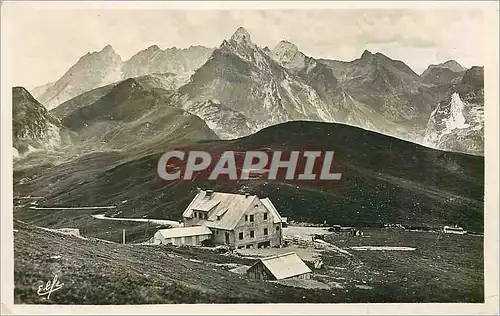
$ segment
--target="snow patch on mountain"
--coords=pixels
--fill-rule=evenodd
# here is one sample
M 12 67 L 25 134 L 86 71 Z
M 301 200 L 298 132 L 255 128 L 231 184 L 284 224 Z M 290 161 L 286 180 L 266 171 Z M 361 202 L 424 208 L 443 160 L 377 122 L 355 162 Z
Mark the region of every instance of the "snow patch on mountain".
M 450 116 L 446 121 L 446 131 L 450 132 L 454 129 L 467 128 L 469 125 L 465 123 L 465 118 L 463 114 L 464 104 L 460 97 L 458 93 L 454 93 L 452 96 L 450 112 Z
M 441 102 L 432 113 L 428 122 L 423 141 L 423 144 L 430 147 L 445 150 L 453 150 L 475 154 L 482 154 L 483 149 L 484 129 L 484 106 L 481 104 L 472 103 L 465 101 L 460 97 L 459 93 L 456 92 L 451 95 L 449 101 Z

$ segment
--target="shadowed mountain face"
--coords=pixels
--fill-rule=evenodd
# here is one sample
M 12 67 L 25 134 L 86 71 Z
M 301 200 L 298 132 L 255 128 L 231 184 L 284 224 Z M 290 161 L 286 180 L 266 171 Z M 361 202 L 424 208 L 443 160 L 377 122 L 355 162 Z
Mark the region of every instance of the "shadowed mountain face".
M 45 205 L 107 205 L 115 203 L 119 206 L 120 216 L 179 219 L 183 210 L 196 193 L 196 186 L 231 192 L 249 191 L 262 197 L 269 196 L 282 215 L 299 221 L 336 223 L 350 225 L 377 225 L 387 223 L 439 227 L 449 224 L 459 224 L 472 231 L 482 231 L 483 222 L 484 158 L 440 151 L 346 125 L 299 121 L 286 123 L 267 128 L 251 136 L 231 141 L 214 141 L 195 144 L 184 149 L 205 150 L 216 156 L 227 149 L 239 152 L 250 150 L 305 150 L 316 147 L 335 151 L 334 170 L 342 173 L 341 181 L 330 185 L 268 181 L 264 178 L 235 182 L 202 180 L 184 181 L 164 187 L 157 175 L 157 164 L 161 154 L 148 156 L 121 164 L 109 163 L 99 169 L 92 168 L 92 174 L 84 174 L 73 171 L 90 167 L 90 161 L 83 158 L 47 172 L 28 182 L 16 185 L 16 192 L 36 194 L 46 196 Z M 45 184 L 55 181 L 61 184 L 51 187 Z M 123 200 L 128 200 L 127 204 L 122 206 Z
M 431 106 L 438 96 L 437 91 L 430 89 L 423 84 L 421 78 L 401 61 L 393 60 L 382 54 L 365 51 L 360 58 L 351 62 L 345 62 L 326 60 L 320 61 L 330 67 L 339 81 L 339 87 L 341 91 L 341 98 L 339 98 L 339 106 L 344 107 L 346 115 L 344 120 L 348 123 L 358 120 L 356 125 L 372 129 L 370 125 L 375 126 L 374 130 L 417 142 L 422 133 L 424 123 L 428 118 L 432 110 Z M 359 108 L 358 112 L 363 112 L 362 108 L 371 113 L 364 118 L 357 115 L 355 109 Z
M 88 91 L 77 96 L 63 103 L 50 111 L 54 115 L 62 120 L 71 113 L 79 109 L 87 106 L 97 101 L 102 97 L 109 93 L 112 89 L 122 81 L 118 81 L 111 84 Z M 133 78 L 144 89 L 153 91 L 161 95 L 166 96 L 170 95 L 175 88 L 180 84 L 178 82 L 179 78 L 177 75 L 169 73 L 165 73 L 161 74 L 151 74 Z
M 453 72 L 458 72 L 456 73 L 464 72 L 468 69 L 464 67 L 454 60 L 449 60 L 445 62 L 440 64 L 435 65 L 431 65 L 422 73 L 422 77 L 425 77 L 431 70 L 436 69 L 447 69 Z
M 477 155 L 484 155 L 484 67 L 473 67 L 467 70 L 460 80 L 451 86 L 447 93 L 447 97 L 441 101 L 433 112 L 428 122 L 424 140 L 426 145 L 442 149 L 469 153 Z
M 165 144 L 191 138 L 198 139 L 218 139 L 201 119 L 180 109 L 168 106 L 164 96 L 153 90 L 144 88 L 137 79 L 127 79 L 114 86 L 108 93 L 95 102 L 72 112 L 62 119 L 61 123 L 75 133 L 77 147 L 81 145 L 88 146 L 88 150 L 101 151 L 116 150 L 138 152 L 146 151 L 150 153 L 160 151 Z
M 423 72 L 421 76 L 424 82 L 437 85 L 450 84 L 462 77 L 467 69 L 463 67 L 457 62 L 453 60 L 448 61 L 437 65 L 431 65 Z
M 87 92 L 67 102 L 53 110 L 49 116 L 59 120 L 66 141 L 37 156 L 31 156 L 17 162 L 15 169 L 22 169 L 33 165 L 56 164 L 67 161 L 89 153 L 103 153 L 115 151 L 119 151 L 119 159 L 129 159 L 162 151 L 172 144 L 182 143 L 208 139 L 218 139 L 214 132 L 198 117 L 178 108 L 168 106 L 165 98 L 169 91 L 154 85 L 161 76 L 152 78 L 145 76 L 136 79 L 132 78 Z M 45 107 L 38 105 L 46 112 Z M 141 86 L 142 81 L 146 87 Z
M 50 148 L 59 145 L 60 139 L 59 131 L 60 127 L 58 119 L 49 113 L 44 106 L 34 99 L 32 95 L 23 87 L 14 87 L 12 90 L 12 96 L 13 100 L 12 107 L 12 139 L 14 151 L 14 157 L 24 154 L 29 151 L 45 148 Z

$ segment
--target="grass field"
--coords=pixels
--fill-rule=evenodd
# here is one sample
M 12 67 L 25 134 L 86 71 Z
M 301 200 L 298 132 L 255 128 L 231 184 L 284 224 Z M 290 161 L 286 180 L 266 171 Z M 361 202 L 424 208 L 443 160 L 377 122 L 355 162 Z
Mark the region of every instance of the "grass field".
M 484 302 L 484 279 L 483 236 L 460 235 L 426 232 L 418 232 L 398 230 L 371 229 L 364 232 L 364 237 L 351 237 L 343 235 L 329 235 L 327 241 L 347 250 L 354 255 L 354 260 L 346 260 L 337 256 L 323 255 L 326 266 L 338 265 L 347 269 L 328 269 L 330 275 L 344 277 L 352 283 L 354 279 L 359 285 L 366 284 L 373 287 L 378 302 L 392 302 L 396 298 L 402 302 Z M 361 251 L 348 249 L 353 246 L 367 246 L 414 247 L 415 251 Z
M 15 302 L 30 304 L 140 304 L 177 303 L 303 303 L 408 302 L 483 302 L 483 279 L 482 236 L 461 236 L 427 233 L 375 230 L 365 231 L 365 237 L 354 237 L 331 235 L 327 240 L 349 251 L 354 255 L 348 258 L 326 251 L 321 253 L 325 266 L 313 272 L 313 279 L 329 285 L 330 289 L 309 289 L 289 287 L 274 283 L 250 280 L 243 275 L 233 274 L 225 264 L 251 265 L 255 260 L 234 255 L 222 255 L 212 250 L 198 248 L 116 244 L 83 239 L 42 230 L 33 226 L 15 221 L 14 226 L 17 231 L 14 236 L 15 272 Z M 38 286 L 52 279 L 56 274 L 64 285 L 47 300 L 36 293 Z M 404 246 L 415 247 L 416 251 L 355 251 L 348 247 L 367 245 Z

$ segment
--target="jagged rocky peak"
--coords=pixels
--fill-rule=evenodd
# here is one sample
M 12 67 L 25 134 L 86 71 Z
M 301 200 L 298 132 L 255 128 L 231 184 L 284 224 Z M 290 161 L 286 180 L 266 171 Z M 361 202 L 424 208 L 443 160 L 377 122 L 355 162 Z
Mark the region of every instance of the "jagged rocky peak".
M 12 88 L 12 92 L 13 98 L 17 98 L 22 99 L 22 98 L 32 100 L 30 101 L 35 101 L 35 100 L 28 90 L 21 86 L 17 86 Z M 15 106 L 21 103 L 19 102 L 13 102 L 14 107 Z
M 161 51 L 161 50 L 158 45 L 154 44 L 156 45 L 152 45 L 147 48 L 146 51 Z
M 467 69 L 454 60 L 449 60 L 439 65 L 443 67 L 443 68 L 447 68 L 455 72 L 461 72 L 467 70 Z
M 297 53 L 298 49 L 296 45 L 288 41 L 282 40 L 276 46 L 273 50 L 273 54 L 275 57 L 275 59 L 282 63 L 287 63 L 291 61 Z
M 131 57 L 128 62 L 132 62 L 137 59 L 140 58 L 149 58 L 153 55 L 159 52 L 163 52 L 162 51 L 157 45 L 152 45 L 147 48 L 140 51 L 136 54 Z
M 250 44 L 252 43 L 250 34 L 249 33 L 245 28 L 241 27 L 239 27 L 231 37 L 231 39 L 230 40 L 237 43 L 241 43 Z
M 373 58 L 374 56 L 374 54 L 368 50 L 365 49 L 362 54 L 361 57 L 362 60 L 369 60 Z
M 101 51 L 101 52 L 106 53 L 116 53 L 116 52 L 113 47 L 109 44 L 105 46 Z
M 298 49 L 296 45 L 290 42 L 285 40 L 281 40 L 276 46 L 273 51 L 276 52 L 284 51 L 288 52 L 292 52 L 294 53 L 298 51 Z
M 116 63 L 121 63 L 122 61 L 120 55 L 116 52 L 112 46 L 108 44 L 99 51 L 95 51 L 91 53 L 89 52 L 85 55 L 81 57 L 79 61 L 86 61 L 105 60 L 110 60 Z

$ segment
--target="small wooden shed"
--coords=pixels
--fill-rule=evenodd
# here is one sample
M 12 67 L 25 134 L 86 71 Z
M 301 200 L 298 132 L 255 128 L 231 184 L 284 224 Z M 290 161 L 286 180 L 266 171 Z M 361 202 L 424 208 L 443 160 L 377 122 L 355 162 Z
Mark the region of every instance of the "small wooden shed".
M 246 273 L 249 278 L 254 279 L 270 280 L 293 279 L 310 279 L 312 271 L 301 259 L 296 253 L 292 252 L 261 259 L 249 268 L 248 268 Z

